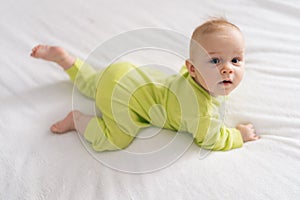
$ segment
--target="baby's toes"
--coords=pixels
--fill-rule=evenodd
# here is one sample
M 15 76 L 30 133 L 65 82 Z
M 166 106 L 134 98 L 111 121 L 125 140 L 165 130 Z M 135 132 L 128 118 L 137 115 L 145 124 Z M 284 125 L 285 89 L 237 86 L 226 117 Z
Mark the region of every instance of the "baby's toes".
M 35 57 L 36 55 L 36 53 L 39 47 L 39 45 L 35 47 L 32 49 L 32 51 L 31 56 Z
M 65 133 L 67 130 L 64 123 L 61 121 L 58 122 L 51 126 L 51 131 L 54 133 L 59 133 L 57 134 Z
M 59 133 L 59 129 L 57 125 L 58 123 L 54 124 L 53 124 L 50 129 L 51 131 L 51 132 L 55 133 Z
M 36 52 L 41 46 L 42 45 L 38 45 L 36 46 L 31 50 L 34 52 Z
M 40 53 L 38 52 L 43 52 L 41 51 L 45 48 L 44 47 L 43 45 L 39 45 L 35 46 L 32 50 L 32 54 L 30 54 L 34 57 L 39 57 L 40 55 L 39 56 Z

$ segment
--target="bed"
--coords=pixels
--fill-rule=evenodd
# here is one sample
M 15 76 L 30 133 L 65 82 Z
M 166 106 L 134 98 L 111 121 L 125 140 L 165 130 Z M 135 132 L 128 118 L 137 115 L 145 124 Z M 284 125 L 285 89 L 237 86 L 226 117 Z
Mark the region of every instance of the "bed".
M 26 1 L 3 1 L 0 10 L 1 37 L 0 102 L 0 199 L 6 200 L 23 199 L 196 199 L 298 199 L 300 195 L 300 61 L 300 3 L 296 0 L 229 0 L 225 2 L 213 0 L 137 1 L 132 0 L 88 1 L 79 0 L 75 1 L 61 0 L 46 1 L 28 0 Z M 153 127 L 143 130 L 141 134 L 146 137 L 136 140 L 126 151 L 99 153 L 94 153 L 89 146 L 76 132 L 60 135 L 52 134 L 49 129 L 51 124 L 64 117 L 71 109 L 80 108 L 89 113 L 94 112 L 93 102 L 88 99 L 80 97 L 61 69 L 52 63 L 34 59 L 30 57 L 31 48 L 37 44 L 46 44 L 63 46 L 71 53 L 83 59 L 93 60 L 98 54 L 103 56 L 103 62 L 109 58 L 109 48 L 101 54 L 100 46 L 131 31 L 156 30 L 171 31 L 175 37 L 190 37 L 193 29 L 211 16 L 225 17 L 240 27 L 246 37 L 246 76 L 239 88 L 229 96 L 225 109 L 225 121 L 228 126 L 235 126 L 239 123 L 253 122 L 261 140 L 245 143 L 244 147 L 224 152 L 212 152 L 201 149 L 189 141 L 190 137 L 185 134 L 177 134 L 179 140 L 174 140 L 173 132 L 158 130 Z M 166 153 L 145 162 L 127 157 L 126 152 L 144 153 L 160 149 L 171 141 L 175 141 Z M 158 53 L 158 60 L 173 65 L 175 70 L 181 68 L 183 57 L 168 56 Z M 150 57 L 137 53 L 132 56 L 137 63 L 143 62 Z M 142 36 L 134 38 L 137 43 L 146 40 Z

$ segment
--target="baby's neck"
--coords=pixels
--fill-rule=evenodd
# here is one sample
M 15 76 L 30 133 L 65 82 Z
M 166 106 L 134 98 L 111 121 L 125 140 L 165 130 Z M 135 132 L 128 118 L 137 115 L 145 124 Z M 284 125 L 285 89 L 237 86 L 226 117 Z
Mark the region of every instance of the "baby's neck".
M 217 97 L 217 95 L 216 95 L 210 91 L 208 90 L 204 87 L 196 80 L 195 81 L 194 77 L 192 77 L 193 81 L 198 85 L 200 86 L 198 87 L 200 87 L 210 95 L 214 97 Z

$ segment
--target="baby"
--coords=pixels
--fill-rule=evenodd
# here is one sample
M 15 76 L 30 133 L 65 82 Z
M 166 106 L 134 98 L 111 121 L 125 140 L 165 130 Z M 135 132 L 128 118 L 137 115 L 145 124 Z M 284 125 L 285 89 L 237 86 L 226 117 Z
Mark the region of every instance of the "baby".
M 190 58 L 186 60 L 185 66 L 181 69 L 180 74 L 166 77 L 165 79 L 157 78 L 154 72 L 144 70 L 129 63 L 124 62 L 112 64 L 103 70 L 98 72 L 78 59 L 70 55 L 62 47 L 39 45 L 33 48 L 31 56 L 54 62 L 63 68 L 81 93 L 95 100 L 96 106 L 102 113 L 101 117 L 86 115 L 76 110 L 71 112 L 62 120 L 51 126 L 51 132 L 56 133 L 64 133 L 75 130 L 84 135 L 85 139 L 90 142 L 95 151 L 101 151 L 123 149 L 129 145 L 141 129 L 151 125 L 176 131 L 188 132 L 193 135 L 195 143 L 201 147 L 214 150 L 227 150 L 240 147 L 246 142 L 259 139 L 252 124 L 240 124 L 235 128 L 227 128 L 221 120 L 218 110 L 221 103 L 221 97 L 230 94 L 239 84 L 243 77 L 244 71 L 244 55 L 245 47 L 243 35 L 238 27 L 224 19 L 212 19 L 197 27 L 193 33 L 190 45 Z

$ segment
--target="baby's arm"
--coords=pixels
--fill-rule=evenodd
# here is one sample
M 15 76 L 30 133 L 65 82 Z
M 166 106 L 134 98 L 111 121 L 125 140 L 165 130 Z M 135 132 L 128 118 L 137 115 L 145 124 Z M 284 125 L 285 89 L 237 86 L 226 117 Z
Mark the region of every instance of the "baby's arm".
M 204 116 L 206 117 L 201 117 L 200 121 L 201 123 L 198 127 L 197 133 L 195 136 L 195 142 L 200 146 L 203 148 L 218 151 L 224 151 L 236 148 L 239 148 L 243 146 L 243 142 L 244 142 L 241 134 L 239 130 L 235 128 L 229 128 L 224 125 L 222 121 L 217 118 L 212 117 L 208 116 Z
M 208 116 L 201 118 L 201 126 L 198 126 L 198 130 L 195 136 L 195 140 L 198 145 L 206 149 L 219 150 L 223 151 L 232 149 L 242 147 L 243 143 L 245 142 L 259 139 L 259 136 L 256 135 L 254 127 L 252 124 L 240 124 L 235 128 L 229 128 L 224 125 L 219 119 L 213 118 Z
M 261 138 L 257 135 L 253 125 L 250 123 L 248 124 L 240 124 L 235 128 L 239 130 L 242 136 L 244 142 L 256 140 L 257 140 Z

